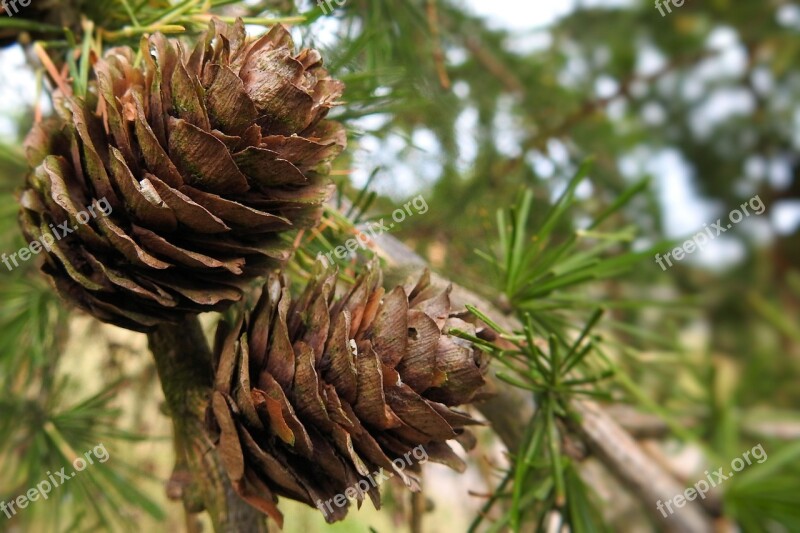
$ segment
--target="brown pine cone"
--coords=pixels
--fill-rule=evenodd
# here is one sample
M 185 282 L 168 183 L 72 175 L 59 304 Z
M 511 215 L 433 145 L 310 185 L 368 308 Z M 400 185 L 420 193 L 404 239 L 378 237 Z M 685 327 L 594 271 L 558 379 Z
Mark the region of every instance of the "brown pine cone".
M 419 490 L 419 464 L 429 459 L 462 471 L 466 466 L 445 442 L 455 438 L 467 449 L 474 445 L 474 437 L 464 428 L 479 422 L 449 407 L 470 402 L 484 385 L 482 353 L 470 343 L 445 333 L 452 327 L 474 333 L 476 328 L 450 315 L 449 289 L 442 292 L 431 286 L 427 272 L 414 286 L 398 287 L 386 294 L 381 286 L 381 271 L 372 265 L 341 300 L 334 301 L 336 274 L 328 270 L 310 282 L 300 297 L 291 302 L 286 282 L 276 275 L 267 281 L 255 310 L 231 329 L 223 324 L 218 331 L 215 352 L 218 362 L 215 389 L 209 411 L 209 425 L 234 488 L 244 499 L 281 523 L 276 494 L 318 507 L 330 523 L 345 517 L 350 497 L 361 503 L 367 494 L 377 509 L 380 505 L 379 482 L 396 474 L 413 492 Z
M 341 94 L 344 85 L 329 78 L 318 52 L 306 49 L 295 55 L 288 31 L 279 25 L 257 40 L 248 43 L 241 20 L 231 27 L 214 21 L 192 52 L 158 34 L 142 42 L 142 66 L 136 66 L 134 50 L 115 47 L 93 66 L 94 77 L 86 97 L 56 92 L 57 118 L 36 125 L 26 141 L 26 152 L 33 171 L 20 198 L 22 230 L 29 239 L 47 241 L 44 269 L 63 296 L 103 321 L 136 330 L 147 330 L 162 321 L 175 322 L 188 314 L 221 309 L 241 298 L 244 283 L 265 273 L 289 256 L 292 241 L 284 232 L 316 225 L 332 188 L 326 175 L 330 162 L 346 145 L 345 131 L 338 123 L 322 120 Z M 88 216 L 88 207 L 107 207 L 108 216 Z

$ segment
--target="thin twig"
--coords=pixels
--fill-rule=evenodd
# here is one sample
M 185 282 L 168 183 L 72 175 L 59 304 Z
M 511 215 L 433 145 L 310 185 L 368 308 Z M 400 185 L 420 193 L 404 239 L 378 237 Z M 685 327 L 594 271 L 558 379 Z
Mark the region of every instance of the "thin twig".
M 72 90 L 65 82 L 65 78 L 61 75 L 44 48 L 39 42 L 38 42 L 33 45 L 33 51 L 63 95 L 66 97 L 72 96 Z
M 465 39 L 464 43 L 466 47 L 480 64 L 486 68 L 488 72 L 499 80 L 505 88 L 507 92 L 514 94 L 523 94 L 525 91 L 523 84 L 512 70 L 510 69 L 491 52 L 484 47 L 477 38 L 470 36 Z
M 411 501 L 409 524 L 410 533 L 422 533 L 422 522 L 426 504 L 425 495 L 421 492 L 412 492 L 410 497 Z
M 656 509 L 657 500 L 666 501 L 683 492 L 684 487 L 667 472 L 660 468 L 628 433 L 623 429 L 595 402 L 584 400 L 574 400 L 569 404 L 576 417 L 572 422 L 583 441 L 596 455 L 612 475 L 622 482 L 640 502 L 651 516 L 668 531 L 697 533 L 713 530 L 711 517 L 697 502 L 688 502 L 681 512 L 670 515 L 668 519 L 662 518 Z M 519 389 L 506 386 L 490 377 L 498 394 L 490 401 L 476 405 L 512 453 L 521 445 L 524 425 L 533 414 L 534 408 L 528 395 Z M 378 252 L 389 264 L 387 282 L 391 276 L 406 276 L 426 266 L 425 261 L 392 235 L 384 234 L 377 237 Z M 506 315 L 485 299 L 435 274 L 432 278 L 434 285 L 452 285 L 451 301 L 455 309 L 468 304 L 474 305 L 507 331 L 521 330 L 521 325 L 514 318 Z
M 427 17 L 433 45 L 433 58 L 437 71 L 441 87 L 446 90 L 451 89 L 451 82 L 446 69 L 445 58 L 442 48 L 437 5 L 435 0 L 427 0 L 426 7 Z

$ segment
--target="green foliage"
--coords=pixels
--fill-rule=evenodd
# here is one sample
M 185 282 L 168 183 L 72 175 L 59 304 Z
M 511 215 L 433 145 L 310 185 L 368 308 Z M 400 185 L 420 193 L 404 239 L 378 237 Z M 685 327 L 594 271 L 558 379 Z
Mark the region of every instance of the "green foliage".
M 769 531 L 781 525 L 787 531 L 794 531 L 800 521 L 800 442 L 782 445 L 770 454 L 768 459 L 756 468 L 752 465 L 732 479 L 730 487 L 726 487 L 725 498 L 725 511 L 741 525 L 745 531 Z M 765 444 L 765 448 L 770 450 L 770 444 Z
M 137 508 L 157 519 L 165 519 L 164 512 L 138 486 L 143 478 L 138 469 L 129 465 L 124 458 L 125 443 L 139 441 L 143 438 L 116 428 L 120 410 L 110 405 L 120 388 L 121 383 L 114 383 L 95 394 L 76 402 L 66 399 L 75 391 L 68 380 L 55 378 L 38 397 L 7 396 L 0 401 L 3 413 L 0 423 L 0 430 L 5 437 L 0 446 L 0 475 L 6 481 L 0 499 L 10 501 L 49 480 L 50 473 L 63 469 L 71 479 L 52 478 L 64 485 L 53 486 L 48 498 L 15 515 L 15 521 L 27 527 L 42 527 L 49 531 L 59 530 L 70 519 L 79 530 L 88 529 L 90 524 L 110 530 L 134 530 L 135 526 L 126 522 L 126 514 Z M 102 445 L 105 453 L 97 453 L 94 464 L 87 465 L 83 471 L 78 471 L 74 461 Z
M 647 186 L 647 182 L 643 181 L 627 189 L 609 206 L 596 216 L 586 229 L 574 229 L 563 242 L 553 243 L 555 227 L 567 223 L 576 188 L 581 184 L 590 168 L 586 162 L 568 184 L 566 190 L 552 206 L 538 225 L 535 235 L 528 237 L 528 226 L 533 198 L 533 192 L 525 189 L 516 208 L 509 213 L 498 211 L 499 258 L 495 259 L 479 250 L 478 253 L 495 267 L 501 279 L 501 286 L 512 307 L 519 310 L 536 311 L 551 311 L 560 307 L 568 307 L 577 303 L 557 298 L 561 291 L 592 281 L 611 278 L 630 269 L 645 258 L 651 257 L 655 250 L 663 249 L 664 244 L 642 252 L 612 255 L 609 251 L 633 240 L 635 234 L 633 226 L 611 233 L 595 231 L 605 220 L 621 209 Z M 584 250 L 586 242 L 593 242 L 593 247 Z
M 498 488 L 498 493 L 502 494 L 510 480 L 510 501 L 504 514 L 493 526 L 492 531 L 507 525 L 518 532 L 524 524 L 535 524 L 541 529 L 554 511 L 558 513 L 562 524 L 580 531 L 605 531 L 606 527 L 593 502 L 594 497 L 576 474 L 574 461 L 563 452 L 564 439 L 568 438 L 565 428 L 571 411 L 569 403 L 574 396 L 605 397 L 604 393 L 596 390 L 595 385 L 613 376 L 613 372 L 586 370 L 585 360 L 590 355 L 597 340 L 588 336 L 603 313 L 597 310 L 574 341 L 570 342 L 555 333 L 549 337 L 547 349 L 542 348 L 535 338 L 536 332 L 529 314 L 525 316 L 524 331 L 514 334 L 502 330 L 485 315 L 469 305 L 470 312 L 489 325 L 505 340 L 510 342 L 514 348 L 501 348 L 459 330 L 451 330 L 451 333 L 476 343 L 492 354 L 507 370 L 497 372 L 497 378 L 511 386 L 531 392 L 537 409 L 532 419 L 527 422 L 525 437 L 517 455 L 512 457 L 513 466 Z M 494 496 L 471 527 L 475 530 L 498 497 Z
M 496 373 L 497 378 L 511 386 L 530 392 L 537 410 L 526 426 L 525 438 L 518 454 L 513 457 L 513 466 L 497 491 L 503 491 L 510 482 L 510 501 L 504 514 L 493 526 L 493 531 L 506 525 L 519 532 L 524 524 L 534 524 L 541 531 L 554 512 L 558 513 L 561 523 L 576 531 L 604 531 L 607 527 L 593 502 L 594 498 L 576 473 L 574 462 L 563 451 L 564 439 L 568 438 L 565 429 L 571 416 L 570 400 L 575 397 L 608 398 L 608 394 L 597 386 L 615 375 L 610 368 L 599 369 L 586 363 L 600 339 L 590 334 L 602 317 L 602 308 L 593 311 L 585 325 L 570 339 L 565 328 L 553 319 L 553 311 L 561 306 L 550 301 L 548 306 L 542 300 L 554 292 L 614 275 L 620 268 L 603 269 L 606 262 L 597 258 L 606 248 L 594 246 L 584 253 L 575 233 L 563 243 L 551 243 L 552 230 L 573 206 L 575 189 L 589 170 L 586 163 L 536 227 L 533 238 L 528 238 L 532 193 L 526 190 L 511 215 L 498 211 L 498 258 L 482 253 L 499 271 L 500 286 L 523 325 L 522 332 L 506 332 L 479 310 L 468 305 L 470 312 L 493 329 L 512 349 L 487 342 L 458 330 L 450 331 L 483 347 L 505 369 Z M 630 200 L 643 185 L 636 185 L 596 218 L 588 228 L 587 234 Z M 641 261 L 640 254 L 631 254 L 620 262 L 623 268 Z M 473 524 L 474 531 L 481 522 L 479 517 Z
M 123 451 L 128 444 L 143 438 L 118 428 L 120 409 L 111 405 L 122 384 L 114 382 L 92 396 L 74 396 L 82 387 L 59 372 L 59 360 L 67 338 L 68 312 L 44 279 L 35 273 L 36 261 L 30 261 L 0 276 L 0 380 L 4 393 L 0 402 L 0 477 L 3 481 L 0 491 L 0 501 L 10 501 L 49 479 L 48 475 L 65 467 L 67 472 L 73 471 L 72 460 L 102 443 L 112 458 L 106 463 L 95 463 L 62 486 L 54 487 L 47 500 L 35 501 L 12 517 L 14 524 L 43 531 L 59 531 L 68 520 L 75 530 L 136 528 L 125 519 L 130 510 L 139 509 L 158 519 L 164 519 L 164 513 L 139 486 L 143 477 L 138 468 L 126 464 Z M 0 231 L 3 250 L 17 250 L 25 244 L 16 226 L 17 207 L 12 192 L 1 192 L 4 198 L 0 212 Z M 24 163 L 16 150 L 0 144 L 0 162 L 4 177 L 19 176 L 24 172 Z M 4 190 L 10 189 L 11 179 L 1 181 Z

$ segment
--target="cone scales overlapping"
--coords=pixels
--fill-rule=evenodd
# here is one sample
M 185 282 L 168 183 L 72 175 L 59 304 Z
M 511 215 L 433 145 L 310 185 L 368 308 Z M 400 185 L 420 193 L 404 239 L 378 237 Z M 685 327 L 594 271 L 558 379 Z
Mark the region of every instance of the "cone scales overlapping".
M 473 418 L 450 407 L 471 402 L 483 387 L 484 354 L 471 344 L 446 333 L 452 327 L 474 333 L 476 327 L 450 315 L 449 290 L 435 290 L 426 274 L 415 284 L 385 292 L 381 285 L 381 272 L 373 265 L 342 298 L 335 300 L 336 273 L 327 271 L 314 278 L 300 297 L 291 301 L 284 279 L 276 276 L 269 278 L 255 310 L 232 327 L 221 326 L 215 343 L 218 362 L 215 390 L 209 411 L 209 425 L 233 485 L 242 497 L 280 523 L 283 517 L 276 506 L 277 494 L 320 507 L 330 523 L 346 516 L 347 506 L 319 506 L 381 469 L 396 476 L 412 490 L 419 490 L 419 465 L 413 461 L 402 469 L 392 462 L 420 445 L 430 459 L 462 471 L 465 465 L 446 442 L 456 438 L 465 448 L 471 448 L 475 439 L 464 427 L 478 423 Z M 378 508 L 381 499 L 376 484 L 362 483 L 356 491 L 359 506 L 367 495 Z
M 148 330 L 162 321 L 175 322 L 188 314 L 221 309 L 241 298 L 243 285 L 288 258 L 292 240 L 280 237 L 285 231 L 314 226 L 332 189 L 326 176 L 330 162 L 346 145 L 345 131 L 338 123 L 322 120 L 344 90 L 340 82 L 330 79 L 317 51 L 307 49 L 295 54 L 288 30 L 278 25 L 258 40 L 247 41 L 242 22 L 230 26 L 214 21 L 192 51 L 158 33 L 142 42 L 141 65 L 137 65 L 135 52 L 128 48 L 113 48 L 92 66 L 94 74 L 85 98 L 59 91 L 53 95 L 57 116 L 34 127 L 26 142 L 26 152 L 33 171 L 20 198 L 22 231 L 33 242 L 66 221 L 75 232 L 55 242 L 45 254 L 44 269 L 63 296 L 102 320 L 135 330 Z M 80 211 L 105 199 L 112 213 L 79 224 Z

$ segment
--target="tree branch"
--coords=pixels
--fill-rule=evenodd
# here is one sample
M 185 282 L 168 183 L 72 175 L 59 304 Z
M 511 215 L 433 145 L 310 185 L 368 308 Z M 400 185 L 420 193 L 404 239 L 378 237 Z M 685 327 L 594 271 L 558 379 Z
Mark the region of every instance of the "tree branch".
M 162 325 L 148 336 L 150 348 L 155 358 L 157 369 L 173 424 L 176 447 L 176 469 L 170 485 L 171 496 L 181 498 L 188 513 L 196 513 L 204 509 L 208 511 L 216 532 L 221 533 L 247 532 L 266 533 L 267 527 L 262 515 L 239 497 L 234 491 L 214 446 L 205 430 L 204 417 L 213 380 L 212 356 L 197 317 L 193 317 L 178 325 Z
M 666 518 L 656 509 L 656 502 L 670 500 L 684 491 L 684 487 L 654 461 L 625 430 L 594 402 L 583 400 L 572 400 L 571 407 L 577 418 L 573 423 L 576 431 L 609 471 L 627 487 L 664 531 L 696 533 L 713 530 L 712 517 L 695 501 L 687 501 L 685 506 Z M 521 444 L 525 422 L 533 415 L 534 409 L 529 395 L 520 390 L 496 381 L 490 376 L 494 382 L 497 393 L 492 400 L 475 405 L 489 421 L 495 431 L 510 451 L 518 449 Z M 376 252 L 389 263 L 387 281 L 399 281 L 427 266 L 423 259 L 391 235 L 384 234 L 375 238 Z M 462 307 L 468 303 L 475 306 L 508 331 L 521 330 L 521 325 L 515 319 L 501 312 L 489 301 L 454 283 L 450 298 L 454 308 Z M 440 286 L 452 283 L 441 276 L 432 275 L 432 282 Z

